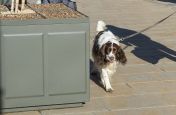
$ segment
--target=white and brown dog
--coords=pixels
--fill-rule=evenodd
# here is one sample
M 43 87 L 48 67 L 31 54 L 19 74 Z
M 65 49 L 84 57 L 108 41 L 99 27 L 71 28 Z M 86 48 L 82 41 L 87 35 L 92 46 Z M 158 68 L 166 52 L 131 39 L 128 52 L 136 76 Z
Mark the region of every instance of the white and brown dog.
M 110 82 L 111 77 L 116 71 L 117 65 L 118 63 L 125 64 L 127 61 L 126 57 L 124 52 L 120 46 L 119 42 L 116 36 L 110 31 L 106 29 L 106 24 L 102 21 L 98 21 L 97 26 L 97 32 L 98 32 L 95 38 L 94 43 L 92 50 L 92 54 L 94 61 L 95 64 L 99 71 L 101 75 L 101 81 L 103 86 L 107 92 L 112 92 L 113 90 L 113 89 Z

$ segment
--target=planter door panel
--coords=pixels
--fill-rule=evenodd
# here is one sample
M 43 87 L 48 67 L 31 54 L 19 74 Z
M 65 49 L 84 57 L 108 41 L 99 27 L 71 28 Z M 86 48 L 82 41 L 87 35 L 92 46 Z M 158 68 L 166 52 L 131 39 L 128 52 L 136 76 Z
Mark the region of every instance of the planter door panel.
M 46 55 L 46 73 L 48 81 L 48 91 L 50 96 L 52 96 L 62 94 L 60 95 L 68 94 L 72 94 L 85 92 L 86 89 L 85 84 L 85 62 L 85 42 L 85 32 L 64 32 L 62 33 L 49 33 L 46 42 Z
M 2 66 L 3 64 L 2 72 L 3 76 L 2 80 L 6 83 L 4 83 L 6 89 L 5 90 L 5 98 L 23 98 L 33 96 L 39 96 L 43 95 L 43 74 L 42 53 L 42 35 L 38 34 L 33 35 L 27 34 L 16 34 L 12 35 L 4 35 L 2 38 L 2 56 Z

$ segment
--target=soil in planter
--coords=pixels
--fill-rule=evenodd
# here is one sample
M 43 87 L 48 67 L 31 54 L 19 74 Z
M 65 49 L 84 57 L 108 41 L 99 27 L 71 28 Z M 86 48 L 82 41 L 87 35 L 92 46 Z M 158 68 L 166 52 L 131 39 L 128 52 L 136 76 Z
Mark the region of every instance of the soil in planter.
M 26 4 L 25 9 L 31 9 L 36 12 L 34 13 L 18 14 L 2 14 L 2 12 L 8 12 L 9 10 L 9 8 L 5 6 L 1 5 L 0 6 L 0 20 L 8 20 L 6 19 L 11 20 L 18 19 L 22 20 L 35 19 L 46 19 L 61 18 L 59 19 L 68 18 L 79 18 L 84 17 L 86 16 L 77 11 L 73 10 L 70 8 L 66 6 L 62 3 L 57 3 L 59 4 L 49 4 L 33 5 L 27 5 Z

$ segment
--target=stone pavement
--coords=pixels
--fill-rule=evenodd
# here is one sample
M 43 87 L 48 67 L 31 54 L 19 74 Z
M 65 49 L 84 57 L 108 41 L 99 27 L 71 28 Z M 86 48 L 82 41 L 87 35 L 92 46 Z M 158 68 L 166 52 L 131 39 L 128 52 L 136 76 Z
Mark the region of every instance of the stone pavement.
M 125 41 L 121 43 L 122 47 L 129 45 L 125 51 L 127 56 L 128 62 L 125 66 L 119 65 L 118 69 L 112 80 L 113 88 L 116 90 L 112 93 L 106 93 L 94 80 L 91 80 L 91 97 L 90 102 L 87 102 L 83 107 L 62 109 L 44 110 L 40 112 L 36 111 L 17 113 L 10 113 L 5 115 L 70 115 L 176 115 L 176 47 L 176 14 L 162 23 L 147 31 L 139 35 Z M 176 9 L 176 3 L 170 3 L 154 0 L 77 0 L 78 10 L 86 14 L 90 17 L 90 31 L 91 41 L 90 45 L 92 46 L 92 39 L 94 38 L 95 32 L 96 24 L 98 20 L 103 20 L 109 25 L 108 28 L 113 31 L 116 35 L 121 36 L 125 36 L 134 33 L 147 27 L 166 17 Z

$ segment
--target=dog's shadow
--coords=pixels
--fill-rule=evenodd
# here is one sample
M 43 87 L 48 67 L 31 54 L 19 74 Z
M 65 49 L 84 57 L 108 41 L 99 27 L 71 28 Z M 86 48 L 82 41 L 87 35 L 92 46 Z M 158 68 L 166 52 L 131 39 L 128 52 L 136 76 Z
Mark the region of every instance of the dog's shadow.
M 157 1 L 165 2 L 176 3 L 176 1 L 174 0 L 159 0 Z
M 101 82 L 100 73 L 92 60 L 90 58 L 90 78 L 95 84 L 104 89 L 104 88 Z
M 157 64 L 161 58 L 167 58 L 173 61 L 176 61 L 176 51 L 173 50 L 169 48 L 162 44 L 152 40 L 152 39 L 147 36 L 143 34 L 139 34 L 135 36 L 124 40 L 124 41 L 120 42 L 128 46 L 134 46 L 134 50 L 133 48 L 131 52 L 132 53 L 137 57 L 148 62 L 149 63 L 153 64 Z M 107 29 L 109 29 L 114 34 L 119 37 L 123 37 L 136 33 L 136 31 L 126 29 L 117 27 L 111 25 L 107 25 Z

